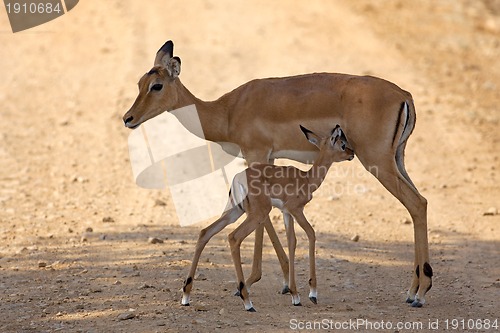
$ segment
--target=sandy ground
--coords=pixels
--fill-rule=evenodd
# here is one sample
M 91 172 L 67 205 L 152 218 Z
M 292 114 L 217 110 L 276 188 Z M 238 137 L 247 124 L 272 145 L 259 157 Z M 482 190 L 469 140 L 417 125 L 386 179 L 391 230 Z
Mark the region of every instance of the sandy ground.
M 497 1 L 346 1 L 228 1 L 87 1 L 81 1 L 70 13 L 37 28 L 12 35 L 5 11 L 0 11 L 0 261 L 0 332 L 184 332 L 285 331 L 324 320 L 340 323 L 362 319 L 379 326 L 382 321 L 395 325 L 380 331 L 446 331 L 446 321 L 461 320 L 458 331 L 487 331 L 486 320 L 500 319 L 498 301 L 500 290 L 500 215 L 483 215 L 491 208 L 500 209 L 499 169 L 500 7 Z M 414 94 L 418 121 L 406 150 L 408 172 L 429 202 L 429 230 L 431 258 L 436 278 L 424 308 L 414 309 L 403 302 L 411 276 L 413 257 L 413 232 L 407 211 L 356 161 L 338 166 L 330 175 L 305 212 L 317 230 L 319 305 L 307 302 L 307 237 L 298 230 L 298 282 L 304 306 L 292 307 L 289 295 L 280 295 L 281 273 L 269 239 L 265 239 L 263 279 L 251 289 L 257 313 L 245 313 L 240 298 L 234 297 L 235 279 L 225 232 L 215 237 L 204 252 L 190 307 L 180 307 L 181 288 L 201 225 L 180 228 L 168 191 L 141 190 L 133 182 L 127 147 L 128 131 L 120 120 L 137 95 L 136 81 L 152 66 L 155 52 L 168 38 L 176 43 L 175 53 L 182 58 L 182 82 L 199 97 L 209 101 L 253 78 L 290 75 L 319 71 L 375 75 L 391 80 Z M 242 247 L 246 272 L 250 269 L 252 236 Z M 285 245 L 283 224 L 278 212 L 272 217 Z M 396 323 L 422 323 L 422 329 L 396 329 Z M 134 318 L 120 321 L 119 314 L 133 312 Z M 148 244 L 148 237 L 159 237 L 164 243 Z

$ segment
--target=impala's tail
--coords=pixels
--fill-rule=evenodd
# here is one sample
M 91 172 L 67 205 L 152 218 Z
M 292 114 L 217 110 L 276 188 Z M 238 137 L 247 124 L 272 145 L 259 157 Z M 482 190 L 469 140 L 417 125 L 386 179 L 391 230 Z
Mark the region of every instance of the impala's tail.
M 407 139 L 411 134 L 415 126 L 416 119 L 416 115 L 414 105 L 412 100 L 408 101 L 404 101 L 401 105 L 400 110 L 398 116 L 396 127 L 393 139 L 393 146 L 396 148 L 406 143 Z
M 404 152 L 407 140 L 412 133 L 415 126 L 416 120 L 416 114 L 414 104 L 412 99 L 403 102 L 401 106 L 399 114 L 395 132 L 393 140 L 393 146 L 396 151 L 395 157 L 397 166 L 401 174 L 408 183 L 413 187 L 415 191 L 419 192 L 418 191 L 406 171 L 404 164 Z

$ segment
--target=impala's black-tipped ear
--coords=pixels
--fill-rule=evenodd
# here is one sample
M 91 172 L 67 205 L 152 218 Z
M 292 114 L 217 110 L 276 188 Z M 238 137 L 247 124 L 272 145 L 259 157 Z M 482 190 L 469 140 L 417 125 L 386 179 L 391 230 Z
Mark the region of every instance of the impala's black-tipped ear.
M 300 126 L 299 124 L 300 128 L 308 140 L 310 142 L 319 148 L 319 146 L 320 138 L 313 132 L 309 130 L 301 125 Z
M 331 136 L 338 135 L 338 133 L 336 133 L 340 130 L 341 132 L 340 125 L 337 124 L 335 127 L 335 128 L 332 129 Z
M 169 40 L 159 49 L 156 55 L 154 65 L 157 66 L 167 67 L 169 61 L 173 56 L 173 50 L 174 46 L 173 41 Z

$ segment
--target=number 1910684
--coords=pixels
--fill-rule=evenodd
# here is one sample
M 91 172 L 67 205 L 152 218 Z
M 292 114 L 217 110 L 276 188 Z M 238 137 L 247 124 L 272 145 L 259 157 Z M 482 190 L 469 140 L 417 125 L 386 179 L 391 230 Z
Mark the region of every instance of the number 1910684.
M 444 322 L 444 326 L 446 330 L 483 330 L 481 329 L 488 330 L 498 330 L 499 326 L 498 319 L 445 319 Z
M 59 2 L 55 4 L 48 2 L 46 3 L 42 2 L 20 3 L 14 2 L 16 3 L 6 3 L 7 14 L 48 14 L 57 13 L 59 14 L 64 11 Z

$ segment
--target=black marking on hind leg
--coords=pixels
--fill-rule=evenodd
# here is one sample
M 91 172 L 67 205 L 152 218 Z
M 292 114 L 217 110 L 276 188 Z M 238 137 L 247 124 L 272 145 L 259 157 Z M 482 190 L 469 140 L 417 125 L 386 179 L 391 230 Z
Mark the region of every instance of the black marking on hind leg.
M 186 287 L 192 283 L 192 277 L 188 277 L 185 281 L 183 288 L 183 292 L 186 292 Z
M 423 266 L 423 271 L 426 276 L 430 278 L 433 276 L 433 272 L 432 268 L 429 263 L 425 262 Z
M 313 279 L 310 279 L 308 280 L 309 286 L 311 286 L 312 280 Z
M 417 276 L 418 279 L 419 277 L 419 273 L 420 275 L 419 269 L 419 265 L 416 266 L 416 271 L 415 272 Z
M 241 281 L 238 288 L 240 298 L 243 299 L 244 299 L 243 296 L 242 291 L 245 286 L 244 282 Z
M 432 287 L 432 280 L 433 272 L 432 268 L 429 263 L 425 262 L 423 267 L 423 271 L 425 275 L 431 279 L 431 282 L 429 286 L 426 291 L 427 293 Z

